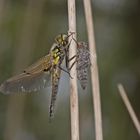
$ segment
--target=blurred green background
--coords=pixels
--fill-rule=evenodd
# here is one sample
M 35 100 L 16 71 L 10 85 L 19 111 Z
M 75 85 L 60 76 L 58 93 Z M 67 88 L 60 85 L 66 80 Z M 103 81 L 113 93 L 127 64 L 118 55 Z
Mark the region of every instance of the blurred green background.
M 138 140 L 139 136 L 121 99 L 117 89 L 117 83 L 120 82 L 124 85 L 128 96 L 139 119 L 140 119 L 140 48 L 140 0 L 135 0 L 131 1 L 125 0 L 94 0 L 92 2 L 94 22 L 95 34 L 99 68 L 100 79 L 103 122 L 103 126 L 104 140 Z M 48 53 L 56 35 L 60 33 L 67 33 L 68 28 L 67 5 L 67 0 L 2 0 L 0 2 L 0 82 L 1 82 L 15 74 L 19 73 L 30 64 Z M 70 118 L 69 95 L 69 80 L 67 74 L 63 73 L 62 75 L 57 103 L 56 111 L 54 120 L 49 124 L 48 112 L 50 97 L 50 87 L 36 93 L 4 96 L 3 94 L 0 94 L 0 140 L 70 140 Z M 80 140 L 91 140 L 95 139 L 94 128 L 94 116 L 92 106 L 92 98 L 90 80 L 89 81 L 88 88 L 84 92 L 79 85 L 80 131 Z M 77 30 L 78 40 L 87 41 L 87 35 L 84 14 L 83 4 L 82 0 L 76 0 L 77 16 Z

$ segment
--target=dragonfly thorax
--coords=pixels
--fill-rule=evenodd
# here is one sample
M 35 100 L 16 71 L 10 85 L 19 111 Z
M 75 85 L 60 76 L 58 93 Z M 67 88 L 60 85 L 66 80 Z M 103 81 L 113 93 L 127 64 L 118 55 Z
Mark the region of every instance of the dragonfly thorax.
M 57 45 L 59 44 L 54 43 L 52 47 L 51 48 L 50 53 L 52 57 L 53 65 L 60 65 L 62 62 L 64 58 L 65 54 L 65 52 L 63 46 Z

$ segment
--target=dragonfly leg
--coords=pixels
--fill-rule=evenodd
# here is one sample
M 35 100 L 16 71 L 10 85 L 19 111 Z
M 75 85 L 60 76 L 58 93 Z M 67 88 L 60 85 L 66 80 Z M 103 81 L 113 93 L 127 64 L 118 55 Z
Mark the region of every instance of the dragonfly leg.
M 69 49 L 72 39 L 71 39 L 66 49 L 65 50 L 65 59 L 66 67 L 68 70 L 69 57 Z
M 69 74 L 69 75 L 73 80 L 73 78 L 70 74 L 70 72 L 64 69 L 60 66 L 58 66 L 60 69 L 68 74 Z
M 69 67 L 71 68 L 67 68 L 69 69 L 69 72 L 77 61 L 77 59 L 72 63 L 73 64 Z M 69 62 L 75 58 L 76 57 L 77 58 L 77 55 L 75 55 L 69 59 L 68 62 Z
M 70 71 L 77 61 L 78 60 L 75 60 L 70 67 L 69 70 Z
M 75 42 L 77 45 L 78 47 L 79 45 L 76 39 L 74 37 L 73 39 L 73 35 L 72 38 Z
M 75 58 L 76 57 L 78 56 L 76 55 L 75 55 L 69 59 L 68 62 L 69 62 Z

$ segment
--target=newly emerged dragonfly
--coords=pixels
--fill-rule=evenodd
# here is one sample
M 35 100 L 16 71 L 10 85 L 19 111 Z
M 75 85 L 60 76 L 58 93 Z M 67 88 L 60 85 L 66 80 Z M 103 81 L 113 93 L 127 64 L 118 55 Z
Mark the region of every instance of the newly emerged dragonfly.
M 0 87 L 0 91 L 5 94 L 10 94 L 14 93 L 27 92 L 37 91 L 48 86 L 49 81 L 51 80 L 52 84 L 52 91 L 50 109 L 49 107 L 50 117 L 52 117 L 53 116 L 55 103 L 56 97 L 58 90 L 59 81 L 61 72 L 61 69 L 69 74 L 69 72 L 61 67 L 61 65 L 65 57 L 67 58 L 66 55 L 67 50 L 70 44 L 68 43 L 68 39 L 72 34 L 72 33 L 69 35 L 64 34 L 60 34 L 55 38 L 55 42 L 52 46 L 50 50 L 49 54 L 40 59 L 35 63 L 23 71 L 24 72 L 11 78 L 3 82 Z M 66 64 L 67 62 L 67 60 L 66 59 Z

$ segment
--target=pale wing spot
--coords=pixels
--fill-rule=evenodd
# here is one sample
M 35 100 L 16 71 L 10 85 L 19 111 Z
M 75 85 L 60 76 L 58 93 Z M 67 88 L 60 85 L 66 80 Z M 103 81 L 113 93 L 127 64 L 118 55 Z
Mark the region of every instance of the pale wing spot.
M 35 88 L 34 91 L 35 93 L 37 90 L 37 88 Z
M 24 92 L 26 91 L 24 87 L 22 85 L 21 87 L 21 91 Z
M 46 83 L 46 79 L 43 80 L 44 84 Z

